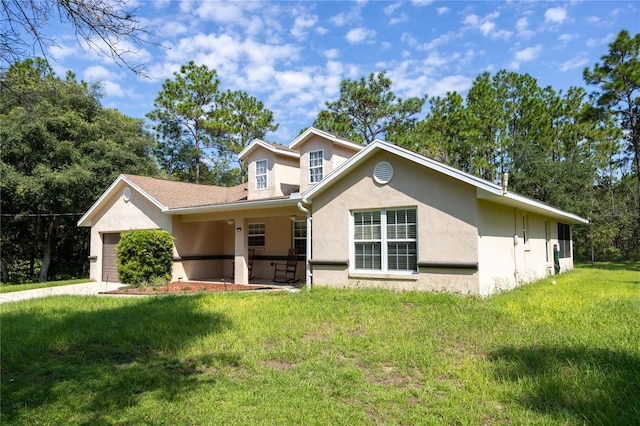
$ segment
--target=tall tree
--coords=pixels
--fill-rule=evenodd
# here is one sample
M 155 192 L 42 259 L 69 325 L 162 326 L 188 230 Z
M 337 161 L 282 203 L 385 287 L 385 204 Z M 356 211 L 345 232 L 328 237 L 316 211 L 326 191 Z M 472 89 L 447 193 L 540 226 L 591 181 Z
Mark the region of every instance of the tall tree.
M 408 134 L 412 129 L 417 119 L 416 116 L 422 109 L 425 99 L 414 97 L 404 100 L 397 97 L 391 90 L 392 81 L 387 77 L 385 71 L 377 74 L 371 73 L 367 79 L 363 78 L 357 81 L 343 80 L 340 85 L 340 95 L 338 100 L 326 103 L 327 109 L 320 112 L 313 126 L 362 143 L 366 145 L 379 137 L 384 137 L 393 142 L 395 136 Z
M 640 217 L 640 99 L 638 95 L 640 91 L 640 33 L 632 37 L 627 30 L 622 30 L 614 41 L 609 46 L 609 52 L 601 57 L 601 62 L 594 65 L 593 69 L 586 68 L 583 73 L 585 81 L 591 85 L 597 86 L 598 90 L 594 93 L 598 105 L 603 112 L 617 116 L 621 128 L 625 131 L 631 153 L 637 184 L 637 210 Z
M 204 65 L 198 66 L 192 61 L 180 67 L 180 72 L 174 72 L 174 79 L 165 81 L 154 103 L 155 109 L 146 115 L 157 123 L 155 129 L 161 138 L 169 142 L 168 148 L 172 154 L 177 147 L 182 155 L 188 155 L 188 164 L 192 162 L 193 166 L 193 182 L 200 183 L 201 163 L 204 148 L 212 148 L 212 134 L 217 134 L 221 129 L 212 122 L 211 111 L 218 108 L 220 82 L 215 70 L 210 70 Z M 164 153 L 163 157 L 172 156 Z
M 277 130 L 278 124 L 274 123 L 273 113 L 264 107 L 263 103 L 254 97 L 242 91 L 227 91 L 219 98 L 219 108 L 213 111 L 210 115 L 214 122 L 213 126 L 214 134 L 218 136 L 216 139 L 220 145 L 222 151 L 229 154 L 239 162 L 241 183 L 245 183 L 247 178 L 247 164 L 236 156 L 253 140 L 264 138 L 267 132 Z
M 38 258 L 40 281 L 46 281 L 50 275 L 49 269 L 61 245 L 82 252 L 87 233 L 74 227 L 79 214 L 88 209 L 98 193 L 103 192 L 119 173 L 153 174 L 157 170 L 148 153 L 153 141 L 144 130 L 144 122 L 124 116 L 115 110 L 103 109 L 99 102 L 99 86 L 78 82 L 70 72 L 64 79 L 57 78 L 43 59 L 28 60 L 13 65 L 0 76 L 0 209 L 2 213 L 2 265 L 11 265 L 26 261 L 32 275 Z M 76 255 L 75 251 L 65 254 L 84 265 L 86 253 Z M 67 265 L 56 270 L 79 271 L 83 266 Z

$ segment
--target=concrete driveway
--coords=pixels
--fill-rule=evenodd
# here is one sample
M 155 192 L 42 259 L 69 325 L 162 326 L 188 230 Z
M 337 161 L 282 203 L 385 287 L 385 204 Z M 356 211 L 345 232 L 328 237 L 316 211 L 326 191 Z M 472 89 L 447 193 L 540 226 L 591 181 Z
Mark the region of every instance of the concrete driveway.
M 122 284 L 118 283 L 90 282 L 85 283 L 35 289 L 0 294 L 0 304 L 4 303 L 51 296 L 58 295 L 96 295 L 101 292 L 109 291 L 128 287 Z

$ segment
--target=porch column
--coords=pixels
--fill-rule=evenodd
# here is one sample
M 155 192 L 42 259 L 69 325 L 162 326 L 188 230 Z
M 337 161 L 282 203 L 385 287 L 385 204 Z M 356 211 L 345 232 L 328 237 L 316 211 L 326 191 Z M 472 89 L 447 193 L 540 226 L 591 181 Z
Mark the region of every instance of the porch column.
M 248 254 L 247 245 L 247 238 L 245 222 L 243 217 L 234 218 L 235 247 L 234 260 L 234 283 L 239 284 L 248 284 L 248 271 L 247 258 Z

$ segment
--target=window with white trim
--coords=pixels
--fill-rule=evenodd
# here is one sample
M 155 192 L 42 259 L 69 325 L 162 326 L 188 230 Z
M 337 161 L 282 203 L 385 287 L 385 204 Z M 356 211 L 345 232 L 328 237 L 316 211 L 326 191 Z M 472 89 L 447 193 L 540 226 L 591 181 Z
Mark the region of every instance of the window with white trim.
M 306 220 L 297 220 L 293 222 L 293 247 L 297 249 L 299 254 L 302 255 L 306 254 L 306 245 L 307 229 L 307 225 Z
M 248 223 L 248 246 L 251 248 L 264 248 L 265 244 L 265 223 Z
M 255 162 L 255 169 L 256 189 L 267 189 L 267 159 L 263 160 L 259 160 Z
M 321 150 L 309 152 L 309 183 L 315 183 L 320 182 L 323 178 L 323 151 Z
M 417 270 L 417 215 L 415 207 L 408 209 L 391 209 L 364 211 L 356 211 L 352 213 L 354 232 L 353 240 L 354 248 L 354 270 L 388 272 L 394 271 L 413 272 Z

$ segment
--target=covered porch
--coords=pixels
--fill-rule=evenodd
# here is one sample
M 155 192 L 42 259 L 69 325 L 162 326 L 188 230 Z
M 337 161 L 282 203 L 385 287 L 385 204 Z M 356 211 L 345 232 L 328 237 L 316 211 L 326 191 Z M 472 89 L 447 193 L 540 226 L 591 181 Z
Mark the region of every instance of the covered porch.
M 242 284 L 302 286 L 306 281 L 307 227 L 309 221 L 305 212 L 299 209 L 297 200 L 289 199 L 280 199 L 272 204 L 260 202 L 260 208 L 251 208 L 246 203 L 242 203 L 243 210 L 172 212 L 172 234 L 174 238 L 174 261 L 172 275 L 172 281 L 193 282 L 197 281 Z M 281 266 L 289 261 L 289 273 L 285 276 L 281 273 L 276 277 L 275 268 Z M 298 249 L 298 254 L 290 253 L 290 249 Z

